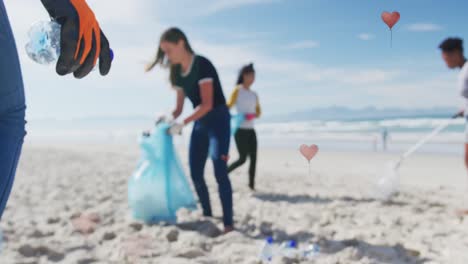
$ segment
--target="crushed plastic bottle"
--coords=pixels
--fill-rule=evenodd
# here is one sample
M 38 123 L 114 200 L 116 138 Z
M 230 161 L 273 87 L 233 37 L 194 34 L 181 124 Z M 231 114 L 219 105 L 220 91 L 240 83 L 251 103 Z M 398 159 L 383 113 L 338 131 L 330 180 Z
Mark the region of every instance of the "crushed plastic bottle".
M 272 237 L 268 237 L 263 243 L 261 247 L 259 257 L 262 262 L 271 262 L 274 255 L 274 250 L 273 239 Z
M 32 25 L 28 33 L 29 41 L 26 45 L 26 51 L 28 56 L 34 61 L 40 64 L 47 65 L 51 64 L 57 61 L 60 54 L 60 42 L 61 26 L 57 22 L 51 21 L 40 21 Z
M 300 257 L 300 252 L 297 246 L 297 242 L 293 240 L 291 240 L 281 244 L 279 251 L 279 255 L 290 259 L 296 259 Z
M 316 258 L 320 255 L 320 251 L 321 249 L 319 245 L 315 244 L 311 244 L 302 250 L 302 254 L 303 258 L 307 260 L 311 260 Z

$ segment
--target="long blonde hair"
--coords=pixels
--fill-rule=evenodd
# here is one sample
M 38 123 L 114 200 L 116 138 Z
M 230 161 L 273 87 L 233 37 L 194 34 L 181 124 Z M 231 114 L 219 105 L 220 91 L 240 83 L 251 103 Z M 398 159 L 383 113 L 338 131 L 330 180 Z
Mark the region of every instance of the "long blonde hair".
M 170 78 L 171 84 L 175 85 L 176 75 L 177 77 L 177 71 L 180 71 L 179 65 L 171 64 L 163 50 L 161 49 L 160 45 L 162 41 L 169 42 L 175 44 L 182 40 L 185 44 L 185 48 L 188 53 L 194 54 L 194 52 L 190 45 L 188 40 L 186 36 L 183 31 L 178 28 L 173 27 L 166 30 L 162 35 L 160 39 L 160 42 L 156 56 L 154 60 L 146 66 L 145 70 L 148 72 L 152 70 L 156 65 L 160 64 L 164 68 L 170 68 Z

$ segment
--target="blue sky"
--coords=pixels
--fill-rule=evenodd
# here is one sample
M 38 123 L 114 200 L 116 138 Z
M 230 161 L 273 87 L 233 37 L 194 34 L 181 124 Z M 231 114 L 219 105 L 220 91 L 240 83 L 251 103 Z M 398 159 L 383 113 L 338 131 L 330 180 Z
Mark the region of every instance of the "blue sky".
M 36 21 L 48 19 L 39 1 L 21 0 L 4 0 L 15 32 L 24 73 L 29 108 L 28 119 L 49 118 L 62 119 L 95 116 L 124 116 L 139 115 L 152 116 L 172 109 L 175 99 L 167 80 L 167 72 L 158 69 L 149 74 L 142 73 L 143 65 L 154 57 L 160 33 L 169 26 L 179 26 L 186 32 L 196 51 L 211 59 L 218 70 L 227 96 L 232 89 L 239 67 L 251 61 L 256 64 L 259 78 L 254 87 L 259 93 L 266 115 L 273 115 L 311 108 L 337 105 L 355 108 L 369 106 L 410 108 L 415 107 L 462 106 L 456 87 L 457 71 L 448 71 L 441 60 L 437 46 L 446 36 L 459 36 L 468 39 L 468 18 L 465 13 L 468 8 L 468 2 L 457 0 L 231 0 L 88 0 L 99 18 L 116 54 L 113 70 L 108 77 L 102 78 L 96 73 L 84 80 L 75 80 L 70 77 L 63 78 L 55 75 L 53 68 L 34 64 L 25 55 L 24 48 L 28 27 Z M 400 11 L 402 18 L 393 31 L 393 47 L 390 49 L 390 32 L 380 17 L 381 11 Z M 190 111 L 190 104 L 186 104 L 186 110 Z

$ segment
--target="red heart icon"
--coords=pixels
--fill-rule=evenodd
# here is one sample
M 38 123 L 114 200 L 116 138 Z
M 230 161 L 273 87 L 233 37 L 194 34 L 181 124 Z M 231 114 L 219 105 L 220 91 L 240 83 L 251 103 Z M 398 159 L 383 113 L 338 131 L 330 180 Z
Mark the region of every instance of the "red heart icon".
M 400 20 L 400 13 L 395 11 L 395 12 L 392 13 L 388 12 L 383 12 L 382 15 L 382 20 L 387 24 L 390 29 L 392 29 L 396 23 Z
M 301 154 L 310 162 L 316 155 L 318 153 L 319 149 L 317 145 L 306 146 L 305 144 L 301 146 L 300 149 Z

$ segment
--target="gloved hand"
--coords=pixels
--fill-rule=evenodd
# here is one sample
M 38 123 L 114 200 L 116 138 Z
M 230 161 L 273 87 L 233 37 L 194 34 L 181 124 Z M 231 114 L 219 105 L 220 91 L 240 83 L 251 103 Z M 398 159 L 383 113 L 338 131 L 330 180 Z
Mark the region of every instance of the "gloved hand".
M 160 124 L 161 123 L 166 123 L 171 124 L 175 121 L 174 120 L 172 116 L 162 115 L 160 115 L 160 116 L 156 118 L 156 125 Z
M 82 78 L 89 74 L 96 64 L 99 57 L 99 68 L 101 75 L 107 75 L 110 70 L 113 55 L 107 39 L 101 30 L 93 12 L 84 0 L 41 0 L 52 19 L 61 25 L 61 52 L 56 66 L 56 70 L 59 75 L 65 75 L 73 73 L 76 78 Z
M 173 136 L 176 135 L 181 135 L 182 133 L 182 131 L 184 127 L 184 125 L 179 123 L 176 123 L 172 124 L 168 130 L 168 134 Z

